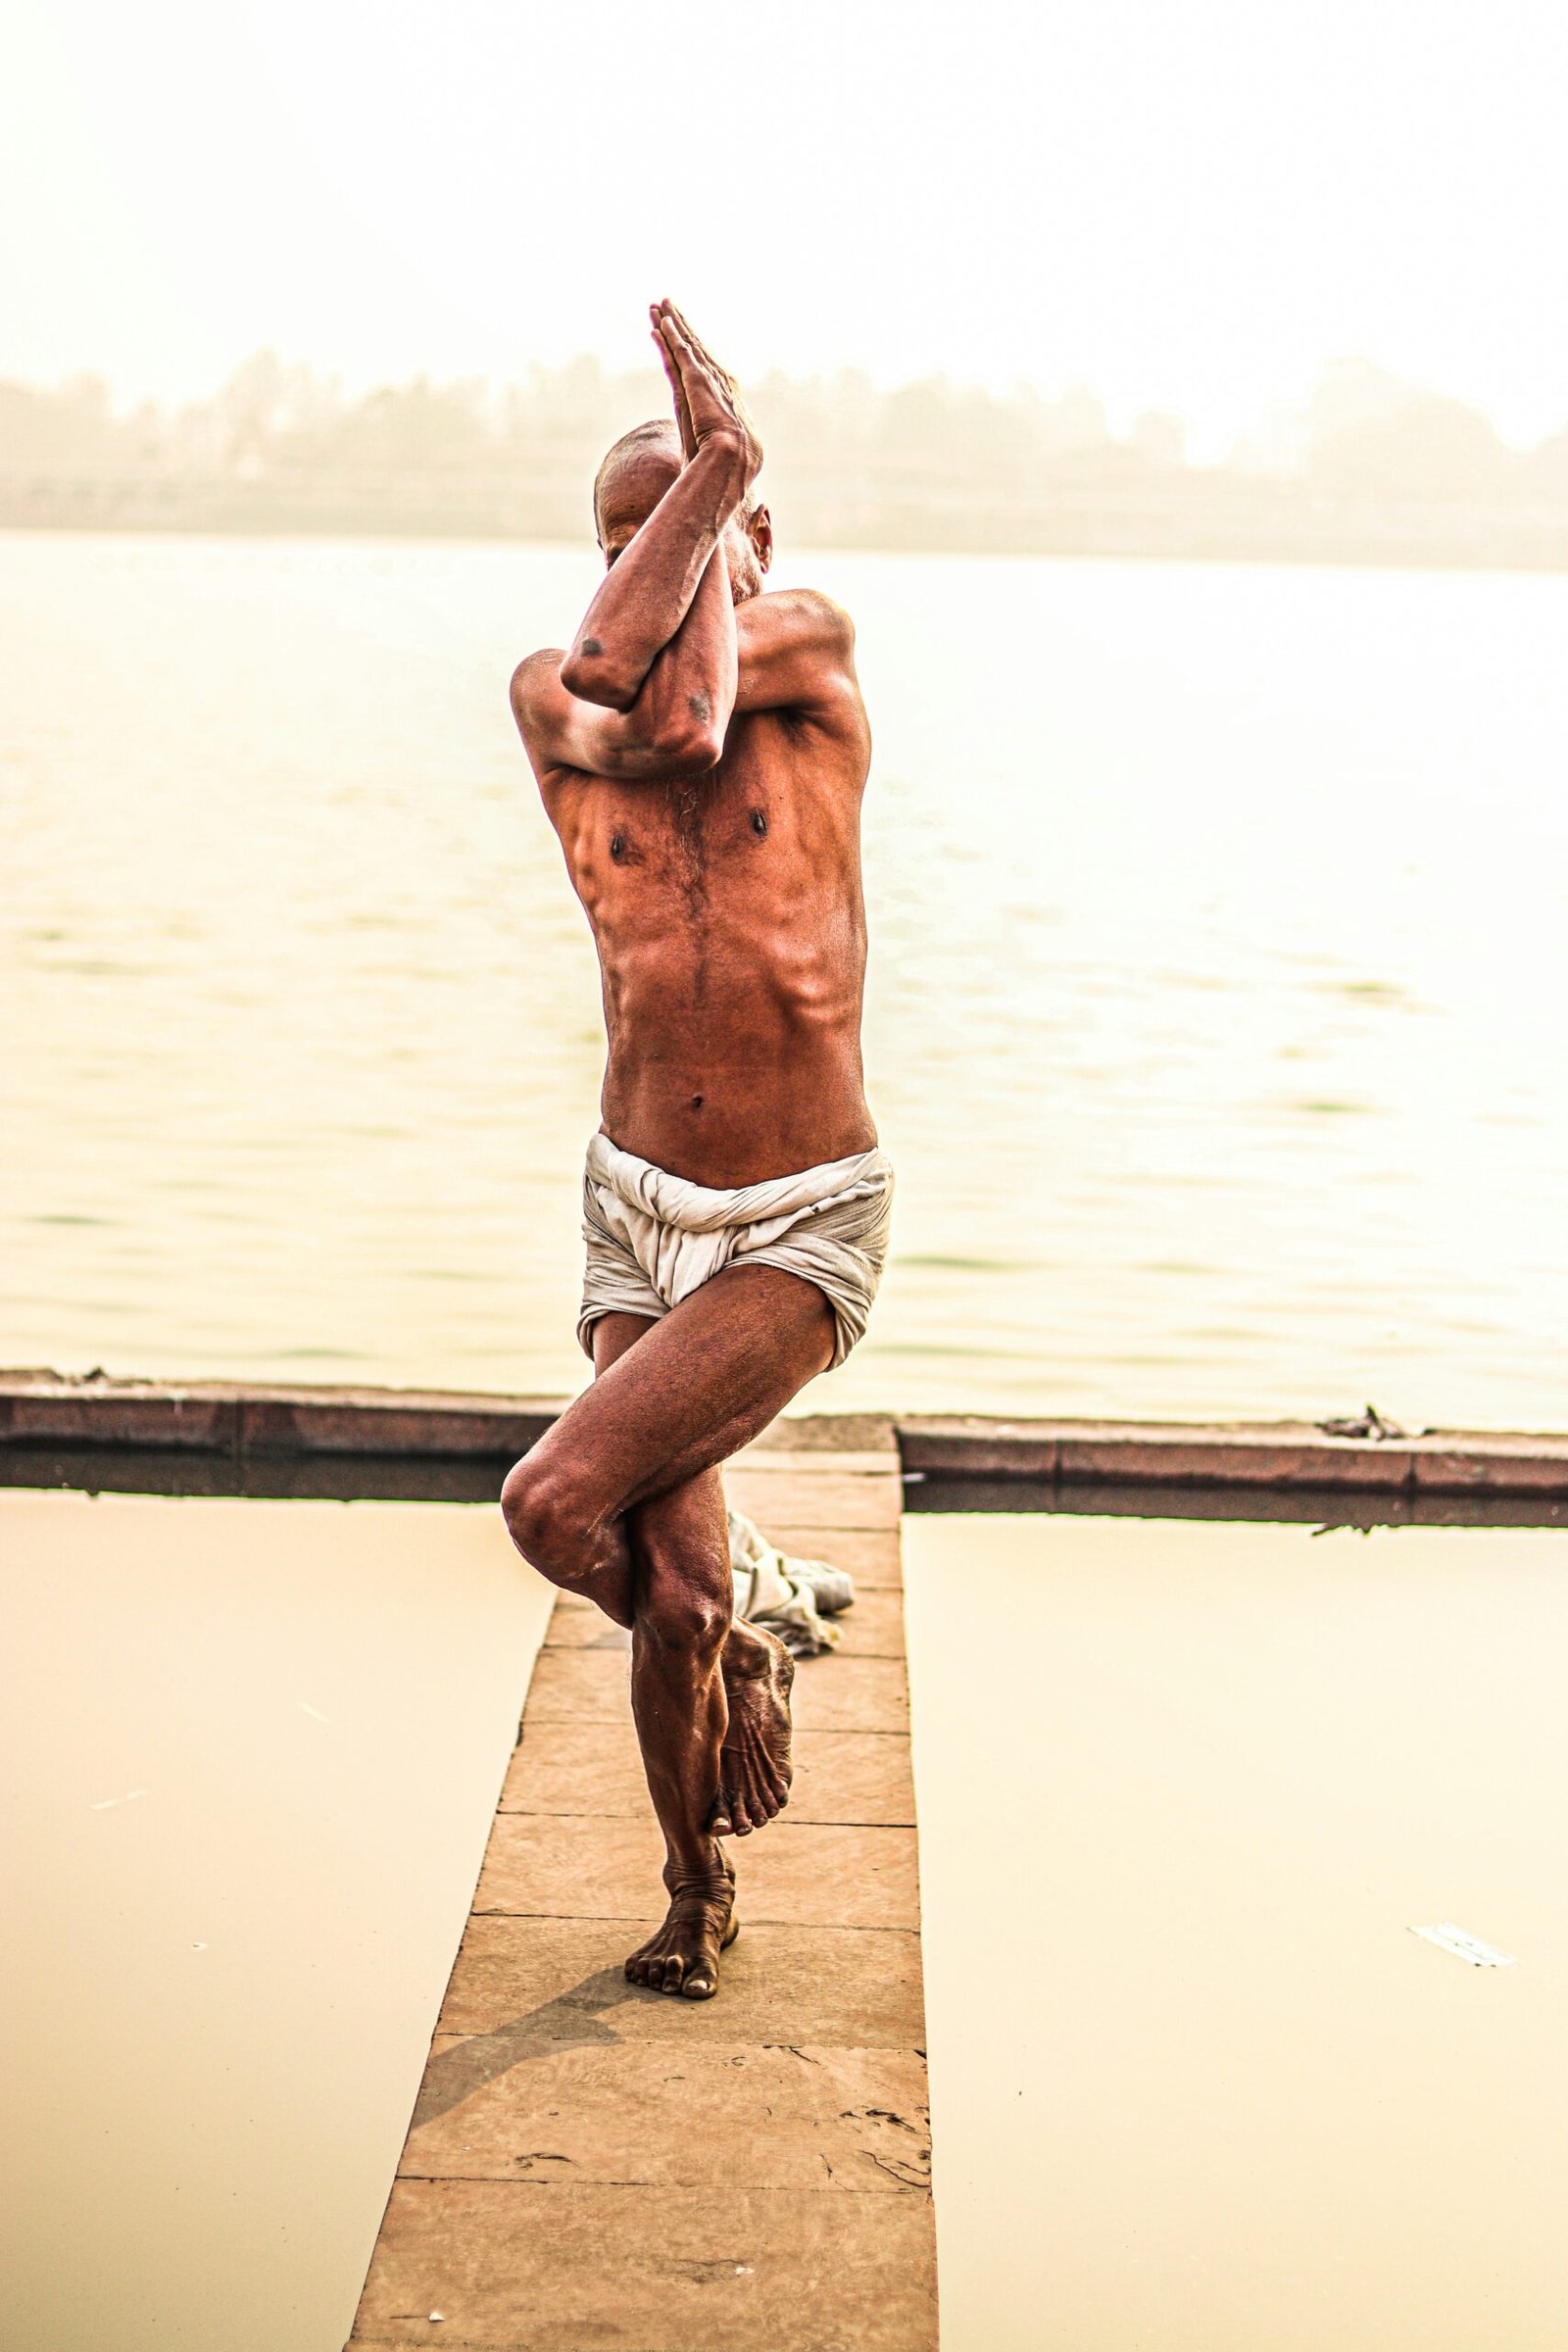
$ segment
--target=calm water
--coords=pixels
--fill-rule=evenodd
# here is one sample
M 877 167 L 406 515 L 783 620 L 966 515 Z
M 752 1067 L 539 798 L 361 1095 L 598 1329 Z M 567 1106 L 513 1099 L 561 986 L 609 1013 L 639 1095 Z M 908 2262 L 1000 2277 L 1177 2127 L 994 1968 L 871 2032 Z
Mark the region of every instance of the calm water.
M 944 2337 L 950 2352 L 1557 2352 L 1568 2296 L 1560 2214 L 1568 2090 L 1568 1874 L 1564 1870 L 1568 1535 L 1462 1529 L 1314 1539 L 1306 1528 L 914 1517 L 905 1527 Z M 0 1493 L 0 1583 L 13 1669 L 1 1733 L 8 1897 L 0 1957 L 8 2021 L 2 2342 L 37 2352 L 333 2352 L 348 2330 L 476 1872 L 545 1614 L 546 1588 L 514 1558 L 494 1510 Z M 1509 1970 L 1473 1971 L 1407 1933 L 1448 1919 L 1514 1956 Z
M 895 1260 L 868 1343 L 813 1402 L 1134 1414 L 1331 1412 L 1367 1398 L 1411 1422 L 1562 1424 L 1568 1417 L 1568 1112 L 1560 1080 L 1568 906 L 1568 580 L 839 556 L 797 566 L 854 609 L 878 744 L 865 843 L 874 938 L 867 1051 L 874 1104 L 902 1177 Z M 6 1147 L 0 1170 L 0 1360 L 128 1371 L 390 1380 L 557 1391 L 575 1386 L 576 1170 L 595 1116 L 601 1042 L 592 953 L 510 725 L 504 684 L 519 652 L 568 632 L 595 575 L 570 550 L 0 538 Z
M 1560 1685 L 1568 1620 L 1568 1535 L 1438 1529 L 1314 1539 L 1305 1527 L 916 1517 L 904 1523 L 945 2352 L 1559 2352 L 1568 2313 L 1561 2193 L 1568 2143 L 1568 1874 L 1563 1870 L 1568 1737 Z M 1512 1968 L 1474 1969 L 1407 1932 L 1450 1921 L 1514 1958 Z
M 495 1511 L 359 1503 L 197 1501 L 0 1492 L 0 1581 L 12 1671 L 0 1738 L 8 1889 L 0 1953 L 7 2032 L 1 2342 L 30 2352 L 332 2352 L 347 2336 L 466 1915 L 546 1616 L 549 1589 L 515 1557 Z

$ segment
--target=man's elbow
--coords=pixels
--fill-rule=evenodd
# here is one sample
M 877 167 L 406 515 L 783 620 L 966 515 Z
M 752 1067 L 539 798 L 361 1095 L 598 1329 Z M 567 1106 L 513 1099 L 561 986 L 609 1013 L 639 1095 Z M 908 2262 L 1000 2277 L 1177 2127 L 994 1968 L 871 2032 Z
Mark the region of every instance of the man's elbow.
M 716 765 L 723 752 L 723 730 L 710 719 L 691 714 L 664 720 L 650 733 L 648 752 L 658 763 L 660 774 L 674 778 L 684 778 L 708 772 Z
M 635 705 L 643 680 L 632 676 L 595 639 L 587 638 L 572 648 L 561 663 L 559 674 L 561 685 L 576 699 L 625 713 Z

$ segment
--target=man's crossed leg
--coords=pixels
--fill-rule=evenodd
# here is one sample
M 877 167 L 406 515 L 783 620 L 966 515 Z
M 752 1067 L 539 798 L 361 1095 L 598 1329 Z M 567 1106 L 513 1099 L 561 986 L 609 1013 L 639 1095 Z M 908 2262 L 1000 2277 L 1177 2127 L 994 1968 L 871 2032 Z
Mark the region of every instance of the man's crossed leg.
M 716 1990 L 719 1951 L 734 1936 L 734 1874 L 715 1838 L 759 1827 L 786 1802 L 790 1776 L 788 1692 L 792 1662 L 776 1639 L 736 1620 L 719 1463 L 756 1437 L 835 1353 L 834 1316 L 815 1285 L 774 1266 L 726 1268 L 658 1320 L 608 1313 L 593 1326 L 596 1380 L 504 1482 L 502 1507 L 517 1549 L 554 1584 L 589 1597 L 632 1634 L 632 1708 L 653 1802 L 665 1839 L 668 1914 L 661 1931 L 627 1960 L 627 1976 L 656 1989 L 701 1999 Z

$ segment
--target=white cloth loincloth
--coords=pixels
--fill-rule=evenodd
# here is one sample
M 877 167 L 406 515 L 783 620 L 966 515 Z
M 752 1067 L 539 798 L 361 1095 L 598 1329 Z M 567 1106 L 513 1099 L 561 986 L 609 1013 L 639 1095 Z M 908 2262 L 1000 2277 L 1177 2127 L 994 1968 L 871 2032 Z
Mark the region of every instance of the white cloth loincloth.
M 659 1317 L 730 1265 L 771 1265 L 817 1285 L 829 1301 L 837 1327 L 833 1366 L 842 1362 L 865 1329 L 887 1253 L 894 1178 L 891 1164 L 880 1149 L 734 1190 L 710 1189 L 681 1179 L 619 1148 L 601 1132 L 588 1145 L 583 1197 L 583 1228 L 587 1256 L 578 1340 L 590 1355 L 592 1323 L 610 1311 Z

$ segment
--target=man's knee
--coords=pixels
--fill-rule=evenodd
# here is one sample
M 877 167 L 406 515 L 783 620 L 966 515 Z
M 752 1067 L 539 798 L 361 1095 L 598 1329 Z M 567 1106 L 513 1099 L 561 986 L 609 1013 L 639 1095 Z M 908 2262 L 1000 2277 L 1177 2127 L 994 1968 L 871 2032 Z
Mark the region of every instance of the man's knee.
M 526 1455 L 511 1469 L 502 1488 L 501 1508 L 511 1537 L 522 1556 L 551 1581 L 569 1588 L 588 1581 L 597 1563 L 596 1526 L 582 1493 L 564 1471 Z

